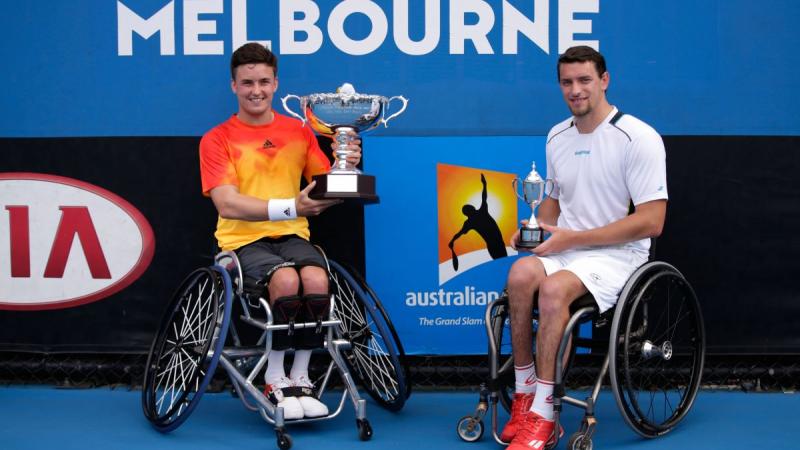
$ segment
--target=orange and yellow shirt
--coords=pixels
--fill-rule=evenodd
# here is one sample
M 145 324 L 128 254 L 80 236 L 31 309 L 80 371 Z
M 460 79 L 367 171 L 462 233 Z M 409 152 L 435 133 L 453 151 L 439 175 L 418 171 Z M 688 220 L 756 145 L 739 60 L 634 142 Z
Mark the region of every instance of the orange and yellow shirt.
M 301 175 L 310 181 L 311 176 L 328 172 L 330 164 L 309 127 L 296 120 L 274 112 L 274 119 L 270 124 L 258 126 L 249 125 L 243 122 L 235 115 L 206 133 L 200 141 L 200 167 L 203 194 L 207 196 L 212 189 L 221 185 L 235 185 L 242 194 L 266 200 L 274 198 L 295 198 L 299 193 Z M 295 234 L 307 240 L 310 235 L 307 218 L 303 217 L 284 221 L 248 221 L 228 219 L 219 216 L 215 235 L 222 250 L 233 250 L 264 237 L 276 237 Z

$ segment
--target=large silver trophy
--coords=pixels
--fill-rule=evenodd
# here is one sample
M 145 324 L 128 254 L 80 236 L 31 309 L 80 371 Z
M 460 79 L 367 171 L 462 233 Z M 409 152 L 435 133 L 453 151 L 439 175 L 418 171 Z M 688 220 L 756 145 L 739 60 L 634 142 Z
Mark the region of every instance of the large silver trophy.
M 519 194 L 518 184 L 521 179 L 515 178 L 512 182 L 516 195 L 531 207 L 532 213 L 528 223 L 520 228 L 520 236 L 516 247 L 531 249 L 536 247 L 543 242 L 544 233 L 542 229 L 539 225 L 536 218 L 536 208 L 542 201 L 545 195 L 552 191 L 554 185 L 554 181 L 550 179 L 545 180 L 537 173 L 535 162 L 533 162 L 530 172 L 525 179 L 521 181 L 522 187 L 522 195 Z
M 378 201 L 375 188 L 375 177 L 363 173 L 355 167 L 348 165 L 346 158 L 350 152 L 347 147 L 351 140 L 350 130 L 361 134 L 371 130 L 382 124 L 387 128 L 389 121 L 404 112 L 409 101 L 401 96 L 387 97 L 356 93 L 352 85 L 346 83 L 334 93 L 318 93 L 305 96 L 289 95 L 282 98 L 283 107 L 288 113 L 306 123 L 317 133 L 333 138 L 338 145 L 334 153 L 336 160 L 329 173 L 312 177 L 317 182 L 309 197 L 316 199 L 341 198 L 352 198 L 367 202 Z M 400 100 L 402 104 L 401 108 L 389 117 L 385 117 L 390 104 L 394 100 Z M 303 116 L 291 110 L 286 102 L 291 99 L 297 99 L 303 112 Z

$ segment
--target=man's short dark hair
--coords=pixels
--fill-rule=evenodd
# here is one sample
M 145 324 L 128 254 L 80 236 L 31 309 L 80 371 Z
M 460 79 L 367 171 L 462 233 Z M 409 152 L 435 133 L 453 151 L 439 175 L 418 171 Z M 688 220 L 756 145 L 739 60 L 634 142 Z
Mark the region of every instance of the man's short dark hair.
M 252 42 L 243 45 L 234 52 L 231 58 L 231 62 L 230 66 L 232 79 L 236 80 L 236 71 L 237 67 L 247 64 L 258 64 L 262 63 L 272 68 L 275 76 L 277 76 L 278 70 L 278 65 L 277 56 L 272 52 L 259 43 Z
M 557 65 L 557 75 L 560 82 L 560 65 L 563 64 L 572 63 L 593 62 L 599 76 L 602 76 L 607 71 L 606 67 L 606 63 L 603 55 L 596 50 L 588 46 L 576 46 L 568 48 L 559 58 Z

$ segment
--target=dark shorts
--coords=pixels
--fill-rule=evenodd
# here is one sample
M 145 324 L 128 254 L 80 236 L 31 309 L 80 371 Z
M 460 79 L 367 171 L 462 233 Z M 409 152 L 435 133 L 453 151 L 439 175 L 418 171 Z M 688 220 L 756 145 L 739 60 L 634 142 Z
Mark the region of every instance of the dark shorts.
M 245 277 L 261 281 L 267 281 L 278 268 L 289 267 L 317 266 L 322 268 L 326 267 L 325 261 L 320 252 L 308 241 L 299 237 L 292 235 L 275 238 L 264 238 L 244 246 L 236 250 Z

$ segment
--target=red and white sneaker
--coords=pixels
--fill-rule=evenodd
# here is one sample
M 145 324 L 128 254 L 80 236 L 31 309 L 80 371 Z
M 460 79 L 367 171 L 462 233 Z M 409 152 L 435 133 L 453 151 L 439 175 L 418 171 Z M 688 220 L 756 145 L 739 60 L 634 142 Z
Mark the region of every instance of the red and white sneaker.
M 556 441 L 554 421 L 547 420 L 535 413 L 531 412 L 525 416 L 516 435 L 509 446 L 507 450 L 544 450 L 552 446 Z M 559 426 L 559 437 L 563 436 L 563 428 Z
M 511 417 L 504 427 L 500 436 L 501 441 L 508 443 L 511 442 L 517 433 L 520 425 L 525 415 L 530 414 L 530 408 L 534 398 L 534 394 L 516 393 L 513 396 L 511 408 Z

